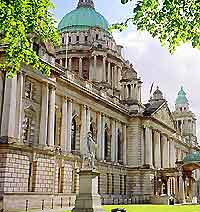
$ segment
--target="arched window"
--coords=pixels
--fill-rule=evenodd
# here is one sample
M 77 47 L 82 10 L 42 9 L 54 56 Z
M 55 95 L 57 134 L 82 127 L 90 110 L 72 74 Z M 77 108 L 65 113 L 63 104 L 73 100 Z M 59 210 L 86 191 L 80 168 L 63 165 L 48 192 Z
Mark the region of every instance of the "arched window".
M 108 130 L 107 125 L 105 125 L 104 138 L 105 142 L 104 149 L 104 155 L 105 159 L 107 159 L 109 155 L 108 152 L 109 154 L 108 147 L 109 140 L 108 135 Z
M 90 125 L 90 131 L 92 135 L 93 140 L 94 138 L 94 129 L 92 123 Z
M 76 121 L 73 117 L 72 123 L 71 132 L 71 149 L 72 151 L 76 150 Z
M 120 129 L 118 129 L 117 140 L 118 150 L 117 154 L 118 156 L 117 160 L 120 161 L 122 160 L 122 148 L 121 135 Z

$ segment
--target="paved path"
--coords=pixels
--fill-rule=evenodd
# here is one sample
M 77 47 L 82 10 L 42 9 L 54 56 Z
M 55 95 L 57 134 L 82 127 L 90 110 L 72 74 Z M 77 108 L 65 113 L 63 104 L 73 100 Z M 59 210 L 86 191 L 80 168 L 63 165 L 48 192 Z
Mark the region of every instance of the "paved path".
M 61 212 L 70 211 L 74 208 L 64 208 L 60 209 L 56 209 L 52 210 L 53 209 L 38 210 L 28 210 L 28 212 Z M 25 212 L 24 210 L 23 212 Z

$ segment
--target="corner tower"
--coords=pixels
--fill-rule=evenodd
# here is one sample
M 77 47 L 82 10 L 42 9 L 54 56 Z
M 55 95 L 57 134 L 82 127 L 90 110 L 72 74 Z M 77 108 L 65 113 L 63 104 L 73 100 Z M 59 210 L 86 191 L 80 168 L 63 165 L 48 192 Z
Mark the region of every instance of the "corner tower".
M 189 102 L 186 96 L 186 92 L 185 92 L 183 87 L 181 87 L 181 88 L 176 99 L 175 107 L 175 111 L 173 114 L 175 118 L 177 128 L 182 136 L 192 145 L 197 143 L 196 130 L 196 120 L 195 115 L 191 110 L 190 112 Z

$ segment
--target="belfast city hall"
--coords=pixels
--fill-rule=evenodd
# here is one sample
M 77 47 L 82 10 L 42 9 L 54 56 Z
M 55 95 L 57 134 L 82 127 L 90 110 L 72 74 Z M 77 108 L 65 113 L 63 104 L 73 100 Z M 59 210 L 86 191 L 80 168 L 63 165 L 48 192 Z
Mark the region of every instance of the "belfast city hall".
M 19 72 L 12 78 L 7 78 L 4 72 L 0 70 L 0 211 L 11 211 L 15 212 L 28 206 L 34 209 L 41 208 L 41 202 L 46 208 L 56 207 L 62 203 L 63 207 L 73 206 L 79 189 L 79 172 L 82 164 L 87 135 L 90 131 L 92 137 L 96 144 L 95 165 L 100 174 L 98 178 L 98 191 L 104 204 L 112 204 L 116 201 L 120 204 L 130 202 L 134 204 L 164 204 L 172 195 L 178 203 L 200 202 L 200 175 L 198 170 L 200 166 L 200 147 L 197 142 L 196 131 L 196 118 L 189 105 L 186 93 L 182 86 L 178 92 L 174 111 L 170 110 L 161 90 L 157 87 L 153 92 L 147 104 L 142 101 L 142 80 L 132 64 L 122 56 L 122 46 L 117 44 L 109 30 L 108 22 L 96 9 L 93 0 L 79 0 L 75 9 L 64 16 L 58 26 L 58 30 L 61 38 L 61 45 L 55 48 L 47 43 L 40 43 L 37 37 L 33 37 L 32 48 L 40 57 L 43 62 L 51 66 L 51 74 L 49 78 L 38 71 L 34 71 L 32 66 L 22 64 Z M 0 46 L 0 59 L 4 58 L 6 46 Z

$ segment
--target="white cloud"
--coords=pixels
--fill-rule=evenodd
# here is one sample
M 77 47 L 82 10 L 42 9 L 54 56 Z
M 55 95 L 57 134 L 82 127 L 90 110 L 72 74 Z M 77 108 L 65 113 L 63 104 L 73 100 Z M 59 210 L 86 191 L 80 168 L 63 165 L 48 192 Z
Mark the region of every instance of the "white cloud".
M 141 77 L 143 81 L 143 100 L 146 101 L 149 99 L 149 91 L 151 83 L 155 81 L 155 86 L 159 85 L 169 103 L 172 110 L 174 109 L 174 103 L 178 92 L 181 86 L 184 86 L 188 98 L 190 102 L 191 109 L 196 115 L 198 119 L 198 123 L 197 127 L 199 128 L 200 124 L 200 116 L 199 112 L 200 104 L 200 100 L 199 96 L 200 90 L 200 51 L 192 48 L 188 45 L 181 46 L 177 50 L 172 56 L 167 49 L 161 46 L 158 40 L 152 38 L 148 33 L 144 32 L 139 32 L 133 31 L 131 32 L 125 32 L 121 33 L 115 32 L 114 36 L 117 42 L 125 47 L 124 51 L 125 57 L 131 61 Z M 200 139 L 200 131 L 198 131 L 199 137 Z

